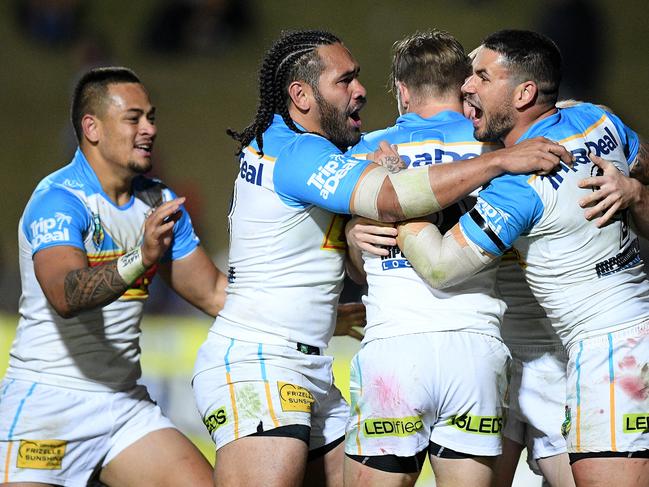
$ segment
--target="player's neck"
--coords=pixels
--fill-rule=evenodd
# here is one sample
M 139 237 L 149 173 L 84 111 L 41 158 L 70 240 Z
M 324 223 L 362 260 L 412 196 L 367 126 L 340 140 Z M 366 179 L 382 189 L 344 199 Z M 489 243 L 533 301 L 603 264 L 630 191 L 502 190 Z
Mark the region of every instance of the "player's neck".
M 88 154 L 84 151 L 87 160 L 94 172 L 106 196 L 115 204 L 119 206 L 123 205 L 129 202 L 132 194 L 132 181 L 135 176 L 130 169 L 124 167 L 120 167 L 107 161 L 99 155 L 90 150 Z
M 531 126 L 545 118 L 550 116 L 557 112 L 557 108 L 552 105 L 545 105 L 541 106 L 536 106 L 526 111 L 519 113 L 517 121 L 513 128 L 502 140 L 503 145 L 507 147 L 515 145 L 522 135 L 523 136 Z
M 444 111 L 450 111 L 462 113 L 462 102 L 459 100 L 428 100 L 421 103 L 414 105 L 411 104 L 408 108 L 407 113 L 415 113 L 423 118 L 430 118 Z

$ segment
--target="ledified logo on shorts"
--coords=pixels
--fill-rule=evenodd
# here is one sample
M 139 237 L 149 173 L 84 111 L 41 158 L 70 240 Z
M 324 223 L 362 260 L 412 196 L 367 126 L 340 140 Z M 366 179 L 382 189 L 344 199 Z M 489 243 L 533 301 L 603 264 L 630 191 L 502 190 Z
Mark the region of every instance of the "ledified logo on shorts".
M 311 412 L 312 404 L 315 401 L 312 395 L 306 388 L 289 383 L 277 381 L 282 409 L 284 411 L 290 411 Z
M 227 418 L 225 406 L 222 407 L 211 412 L 203 419 L 203 422 L 207 428 L 210 434 L 221 426 L 227 422 Z
M 62 462 L 66 449 L 67 441 L 61 440 L 21 440 L 18 449 L 16 466 L 19 468 L 42 469 L 49 470 L 58 470 L 62 468 Z
M 467 433 L 486 435 L 499 435 L 502 429 L 502 417 L 494 416 L 480 416 L 467 414 L 452 416 L 447 422 L 447 424 Z
M 401 437 L 413 435 L 423 428 L 423 423 L 420 417 L 416 416 L 408 416 L 410 417 L 392 418 L 376 418 L 363 421 L 363 431 L 365 435 L 369 437 L 388 436 L 396 436 Z

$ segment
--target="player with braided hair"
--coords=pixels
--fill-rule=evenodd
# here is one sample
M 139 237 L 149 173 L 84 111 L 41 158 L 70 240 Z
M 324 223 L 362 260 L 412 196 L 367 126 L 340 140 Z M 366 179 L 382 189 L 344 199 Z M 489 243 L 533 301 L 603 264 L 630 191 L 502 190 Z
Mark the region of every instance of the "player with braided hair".
M 228 293 L 225 305 L 197 356 L 193 385 L 199 411 L 218 449 L 214 477 L 217 485 L 267 485 L 288 486 L 325 484 L 342 485 L 343 436 L 349 408 L 333 383 L 332 358 L 321 355 L 334 330 L 337 303 L 345 268 L 344 214 L 354 213 L 375 219 L 393 221 L 430 213 L 451 203 L 501 173 L 553 168 L 560 158 L 569 161 L 571 156 L 559 145 L 541 138 L 505 151 L 495 151 L 473 160 L 444 165 L 431 165 L 393 175 L 390 169 L 401 163 L 398 154 L 386 143 L 371 156 L 383 165 L 350 157 L 341 152 L 361 138 L 360 112 L 366 101 L 366 91 L 358 79 L 360 66 L 337 37 L 321 30 L 284 33 L 266 53 L 259 74 L 259 103 L 254 121 L 241 132 L 228 131 L 239 144 L 240 170 L 236 179 L 229 219 L 231 238 Z

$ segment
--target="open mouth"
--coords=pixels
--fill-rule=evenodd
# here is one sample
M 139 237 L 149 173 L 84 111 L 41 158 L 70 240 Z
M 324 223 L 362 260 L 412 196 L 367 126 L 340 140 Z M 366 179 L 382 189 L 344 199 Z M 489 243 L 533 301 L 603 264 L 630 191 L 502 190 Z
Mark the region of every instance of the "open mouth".
M 147 142 L 149 143 L 145 143 L 135 144 L 134 149 L 135 147 L 136 151 L 147 157 L 150 157 L 152 152 L 153 144 L 152 142 Z
M 360 112 L 360 108 L 349 114 L 349 119 L 351 119 L 352 125 L 356 128 L 360 128 L 362 124 L 359 112 Z
M 466 98 L 464 102 L 464 112 L 466 117 L 472 121 L 474 126 L 477 126 L 482 118 L 483 112 L 481 108 L 474 102 L 470 99 Z

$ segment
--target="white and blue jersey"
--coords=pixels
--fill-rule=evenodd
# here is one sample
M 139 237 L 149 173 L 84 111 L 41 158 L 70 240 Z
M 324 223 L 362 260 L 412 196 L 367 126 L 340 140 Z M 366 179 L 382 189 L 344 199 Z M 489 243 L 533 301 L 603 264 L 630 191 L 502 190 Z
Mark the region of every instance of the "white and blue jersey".
M 339 214 L 349 214 L 352 191 L 369 162 L 346 156 L 324 137 L 308 133 L 296 133 L 287 126 L 279 115 L 275 115 L 272 123 L 263 136 L 263 154 L 260 158 L 256 142 L 245 148 L 240 158 L 240 170 L 235 181 L 232 205 L 229 215 L 230 236 L 229 281 L 225 306 L 215 321 L 212 331 L 228 337 L 254 342 L 283 344 L 287 342 L 297 342 L 322 348 L 326 347 L 335 327 L 336 308 L 343 277 L 345 248 L 344 230 L 345 218 Z
M 500 338 L 499 325 L 504 309 L 504 303 L 494 295 L 495 263 L 463 283 L 444 290 L 435 290 L 425 283 L 413 269 L 398 247 L 394 246 L 388 249 L 390 255 L 382 257 L 363 252 L 364 268 L 367 275 L 368 295 L 363 298 L 367 312 L 367 324 L 365 328 L 365 341 L 414 333 L 454 330 L 475 331 Z M 409 168 L 456 161 L 473 158 L 495 147 L 474 140 L 472 124 L 462 114 L 451 111 L 444 111 L 429 118 L 423 118 L 411 112 L 398 118 L 394 126 L 367 134 L 348 152 L 359 156 L 377 149 L 381 140 L 398 145 L 398 152 Z M 461 215 L 473 206 L 475 198 L 469 197 L 430 217 L 442 232 L 456 224 Z
M 153 209 L 166 200 L 175 198 L 174 194 L 159 181 L 141 177 L 134 178 L 133 195 L 128 203 L 117 207 L 104 192 L 96 175 L 81 151 L 77 151 L 71 163 L 43 179 L 32 194 L 20 221 L 18 231 L 22 293 L 19 304 L 20 319 L 11 352 L 7 377 L 89 390 L 124 390 L 132 388 L 140 376 L 139 349 L 140 322 L 144 300 L 148 297 L 148 286 L 156 271 L 155 265 L 129 287 L 119 299 L 103 307 L 80 312 L 77 316 L 67 319 L 60 317 L 49 304 L 36 278 L 32 257 L 39 251 L 55 246 L 71 246 L 85 251 L 91 268 L 116 259 L 142 242 L 144 221 Z M 163 260 L 175 260 L 189 255 L 200 244 L 185 209 L 175 226 L 173 242 Z
M 544 136 L 565 146 L 576 157 L 572 167 L 562 166 L 560 170 L 548 176 L 524 175 L 503 175 L 493 180 L 480 194 L 475 209 L 460 218 L 461 229 L 469 239 L 491 254 L 500 255 L 513 245 L 521 256 L 527 280 L 538 302 L 542 305 L 564 345 L 569 347 L 577 337 L 581 339 L 635 325 L 649 316 L 649 284 L 642 269 L 638 240 L 628 224 L 628 212 L 621 212 L 615 221 L 603 228 L 597 228 L 594 221 L 587 221 L 577 201 L 592 189 L 579 189 L 577 181 L 595 174 L 598 169 L 587 156 L 589 152 L 614 162 L 620 171 L 627 175 L 636 157 L 639 145 L 638 137 L 615 116 L 591 104 L 583 104 L 562 110 L 533 124 L 519 140 Z

